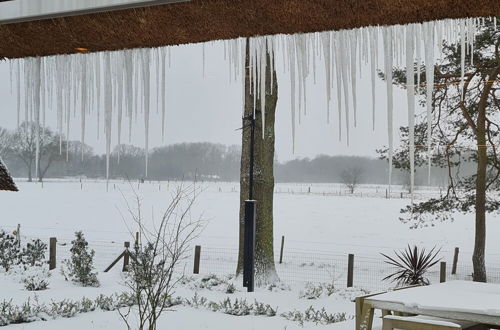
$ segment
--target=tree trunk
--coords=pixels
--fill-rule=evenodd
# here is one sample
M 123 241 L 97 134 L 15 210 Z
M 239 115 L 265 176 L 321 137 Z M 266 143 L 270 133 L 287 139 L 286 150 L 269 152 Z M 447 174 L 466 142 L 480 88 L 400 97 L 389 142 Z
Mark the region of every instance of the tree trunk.
M 485 208 L 486 204 L 486 172 L 488 159 L 487 158 L 486 142 L 485 123 L 485 108 L 479 110 L 477 125 L 477 148 L 478 160 L 477 167 L 476 188 L 475 211 L 475 242 L 473 256 L 473 280 L 479 282 L 486 282 L 485 252 L 486 218 L 486 212 Z
M 266 68 L 266 94 L 264 138 L 262 132 L 262 115 L 260 99 L 257 99 L 255 107 L 255 131 L 253 199 L 257 201 L 255 274 L 255 285 L 260 286 L 276 282 L 278 278 L 275 267 L 274 260 L 273 235 L 273 209 L 274 175 L 273 171 L 275 138 L 274 128 L 276 104 L 278 97 L 278 89 L 275 71 L 271 72 L 270 57 L 267 53 Z M 244 201 L 248 199 L 249 186 L 250 148 L 250 139 L 251 127 L 248 120 L 243 120 L 242 147 L 240 175 L 239 253 L 238 257 L 237 276 L 243 273 L 244 227 Z M 251 93 L 251 89 L 249 57 L 249 46 L 247 40 L 246 53 L 245 90 L 245 104 L 244 117 L 251 115 L 254 111 L 254 97 Z M 273 77 L 273 83 L 271 87 L 271 73 Z
M 30 160 L 28 167 L 27 165 L 28 175 L 28 182 L 32 182 L 32 163 Z

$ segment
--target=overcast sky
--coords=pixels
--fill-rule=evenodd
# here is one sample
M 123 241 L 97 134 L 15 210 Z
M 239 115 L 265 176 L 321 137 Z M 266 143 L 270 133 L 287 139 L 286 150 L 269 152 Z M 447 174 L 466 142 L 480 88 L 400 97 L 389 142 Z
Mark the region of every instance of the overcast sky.
M 168 71 L 167 92 L 167 120 L 165 141 L 161 139 L 160 117 L 153 106 L 151 121 L 150 144 L 151 148 L 166 144 L 205 141 L 227 144 L 241 144 L 241 131 L 235 130 L 241 126 L 242 92 L 241 84 L 229 81 L 229 62 L 224 60 L 224 53 L 222 43 L 215 43 L 206 45 L 205 77 L 203 77 L 202 47 L 198 45 L 179 46 L 172 49 L 172 62 Z M 279 90 L 279 98 L 276 117 L 276 152 L 279 160 L 284 161 L 300 157 L 313 157 L 319 154 L 338 155 L 362 155 L 375 156 L 375 149 L 387 144 L 385 83 L 377 78 L 377 119 L 375 131 L 372 131 L 371 114 L 371 87 L 368 68 L 361 68 L 362 77 L 358 80 L 358 128 L 351 127 L 350 146 L 346 146 L 345 138 L 339 143 L 338 136 L 335 106 L 332 115 L 333 121 L 328 125 L 326 121 L 326 108 L 325 85 L 324 64 L 318 60 L 316 84 L 314 84 L 312 74 L 307 83 L 308 114 L 297 128 L 295 153 L 292 152 L 290 102 L 290 77 L 283 69 L 280 56 L 276 56 Z M 0 64 L 0 126 L 12 129 L 16 126 L 15 94 L 10 93 L 9 64 L 3 60 Z M 97 119 L 93 115 L 87 122 L 86 143 L 91 145 L 97 153 L 104 153 L 105 149 L 103 134 L 97 139 Z M 401 90 L 395 89 L 395 134 L 397 138 L 397 128 L 407 122 L 405 93 Z M 144 124 L 139 122 L 134 125 L 132 144 L 144 146 Z M 79 140 L 79 116 L 72 118 L 71 139 Z M 47 124 L 55 129 L 56 123 L 55 111 L 48 111 Z M 128 143 L 128 137 L 124 126 L 124 142 Z M 116 143 L 115 133 L 112 144 Z

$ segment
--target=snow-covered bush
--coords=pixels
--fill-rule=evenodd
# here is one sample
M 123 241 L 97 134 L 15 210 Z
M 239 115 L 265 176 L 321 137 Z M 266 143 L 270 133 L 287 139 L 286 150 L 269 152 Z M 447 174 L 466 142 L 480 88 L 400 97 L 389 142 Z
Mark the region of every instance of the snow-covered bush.
M 84 237 L 83 233 L 80 231 L 75 233 L 75 240 L 72 241 L 72 246 L 70 250 L 71 254 L 71 259 L 63 261 L 63 266 L 60 271 L 66 280 L 71 280 L 84 286 L 99 287 L 99 282 L 97 278 L 97 272 L 94 272 L 93 258 L 96 252 L 88 247 L 88 243 Z
M 260 316 L 266 316 L 271 317 L 276 316 L 278 308 L 274 309 L 268 304 L 266 304 L 255 301 L 254 304 L 250 304 L 244 299 L 235 299 L 233 302 L 229 297 L 219 302 L 209 301 L 204 297 L 200 297 L 196 292 L 192 299 L 186 299 L 182 301 L 183 305 L 195 308 L 205 308 L 214 312 L 219 312 L 230 315 L 237 316 L 253 315 Z
M 46 244 L 39 239 L 35 239 L 27 243 L 26 247 L 23 248 L 20 254 L 20 260 L 24 265 L 35 266 L 35 264 L 40 264 L 44 261 L 47 248 L 47 244 Z
M 299 322 L 300 325 L 303 326 L 305 322 L 313 322 L 316 324 L 328 325 L 329 324 L 347 321 L 352 319 L 353 317 L 344 313 L 337 313 L 331 314 L 327 313 L 325 309 L 317 310 L 311 306 L 303 312 L 295 310 L 290 312 L 282 313 L 281 316 L 290 321 Z
M 336 292 L 333 284 L 325 283 L 314 284 L 309 282 L 307 282 L 305 288 L 299 292 L 299 298 L 304 299 L 317 299 L 324 295 L 329 296 Z
M 227 293 L 225 294 L 232 294 L 236 291 L 236 287 L 233 285 L 235 284 L 229 283 L 227 287 L 225 292 Z
M 5 271 L 9 271 L 11 267 L 19 262 L 19 243 L 15 237 L 9 234 L 2 230 L 0 230 L 0 267 L 4 269 Z
M 42 265 L 38 266 L 31 267 L 26 269 L 22 279 L 22 283 L 23 283 L 26 290 L 31 291 L 37 291 L 44 290 L 48 288 L 49 284 L 48 278 L 50 277 L 51 273 Z
M 79 301 L 74 301 L 66 299 L 58 302 L 54 301 L 47 303 L 39 303 L 35 296 L 33 300 L 29 298 L 28 301 L 19 306 L 12 303 L 12 300 L 8 301 L 4 301 L 0 303 L 0 326 L 38 321 L 44 321 L 61 317 L 69 318 L 79 314 L 94 311 L 98 309 L 112 311 L 125 307 L 134 305 L 134 296 L 129 293 L 122 293 L 109 296 L 99 296 L 94 300 L 84 298 Z
M 266 289 L 272 292 L 289 291 L 291 291 L 291 287 L 289 285 L 282 282 L 276 282 L 271 284 L 269 284 Z

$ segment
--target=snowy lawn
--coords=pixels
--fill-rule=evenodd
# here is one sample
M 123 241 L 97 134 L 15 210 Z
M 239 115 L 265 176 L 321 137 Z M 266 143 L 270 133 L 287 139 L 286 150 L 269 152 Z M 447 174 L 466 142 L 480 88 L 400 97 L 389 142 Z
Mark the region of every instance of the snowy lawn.
M 188 306 L 176 306 L 162 318 L 159 328 L 198 329 L 255 329 L 259 328 L 282 329 L 302 328 L 299 322 L 286 320 L 279 314 L 296 311 L 303 312 L 311 306 L 316 310 L 325 309 L 328 314 L 345 313 L 349 316 L 354 316 L 354 304 L 350 301 L 355 295 L 364 293 L 360 289 L 375 290 L 387 287 L 389 283 L 382 283 L 380 279 L 392 270 L 384 264 L 379 252 L 391 253 L 393 249 L 402 249 L 409 243 L 430 248 L 435 245 L 442 248 L 441 257 L 451 265 L 453 247 L 460 247 L 459 278 L 466 278 L 471 271 L 470 257 L 473 246 L 474 224 L 472 215 L 456 214 L 454 222 L 439 223 L 432 227 L 413 230 L 398 220 L 399 210 L 410 201 L 401 198 L 385 199 L 385 187 L 366 186 L 361 188 L 364 197 L 338 196 L 341 186 L 328 184 L 277 184 L 275 198 L 275 251 L 278 256 L 281 236 L 285 235 L 284 263 L 276 266 L 284 284 L 284 290 L 269 290 L 262 288 L 251 294 L 245 292 L 239 281 L 230 280 L 236 287 L 236 293 L 226 294 L 227 282 L 208 290 L 197 285 L 208 273 L 216 273 L 221 278 L 234 272 L 237 253 L 239 184 L 235 183 L 201 183 L 203 191 L 193 211 L 193 217 L 201 216 L 208 221 L 204 232 L 194 243 L 202 246 L 201 275 L 196 276 L 176 290 L 176 295 L 191 300 L 196 293 L 209 301 L 220 302 L 227 298 L 244 299 L 250 304 L 256 300 L 277 309 L 277 317 L 249 316 L 239 317 Z M 110 182 L 107 192 L 105 182 L 98 181 L 50 181 L 40 184 L 18 182 L 21 193 L 0 193 L 3 214 L 0 228 L 11 232 L 21 223 L 21 239 L 40 238 L 47 242 L 49 237 L 58 237 L 58 264 L 69 255 L 70 242 L 76 230 L 83 230 L 91 248 L 96 251 L 95 261 L 101 288 L 82 288 L 64 280 L 57 269 L 51 277 L 49 289 L 35 293 L 39 302 L 46 303 L 67 299 L 78 300 L 85 297 L 93 299 L 101 294 L 108 295 L 125 291 L 120 263 L 109 273 L 102 272 L 123 250 L 123 241 L 132 241 L 133 224 L 127 214 L 126 198 L 131 199 L 131 186 L 123 181 Z M 97 311 L 78 315 L 74 318 L 8 326 L 23 329 L 123 329 L 124 325 L 116 311 L 108 312 Z M 155 182 L 132 186 L 142 198 L 142 206 L 147 218 L 158 217 L 169 202 L 169 193 L 176 183 Z M 7 300 L 19 305 L 35 297 L 34 293 L 26 291 L 19 282 L 21 275 L 0 275 L 0 301 Z M 491 277 L 499 277 L 500 241 L 492 238 L 500 229 L 500 217 L 496 215 L 488 217 L 487 261 Z M 336 291 L 330 296 L 324 293 L 317 299 L 300 298 L 307 282 L 334 284 Z M 356 289 L 345 289 L 345 271 L 348 253 L 356 254 L 354 282 Z M 352 329 L 354 325 L 352 321 L 328 325 L 328 329 Z M 182 270 L 190 277 L 192 269 L 192 258 L 188 258 Z M 327 327 L 313 322 L 304 322 L 304 328 Z M 436 190 L 428 190 L 423 195 L 439 194 Z M 435 270 L 430 276 L 432 281 L 438 277 Z

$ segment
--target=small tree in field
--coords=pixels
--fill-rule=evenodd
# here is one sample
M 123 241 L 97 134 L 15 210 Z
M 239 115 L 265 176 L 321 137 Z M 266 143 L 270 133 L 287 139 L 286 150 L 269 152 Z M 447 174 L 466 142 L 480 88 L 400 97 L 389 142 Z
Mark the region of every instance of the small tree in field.
M 150 227 L 145 223 L 141 211 L 141 200 L 134 191 L 135 209 L 128 207 L 130 215 L 138 229 L 139 239 L 135 242 L 129 270 L 129 274 L 124 283 L 132 292 L 137 306 L 129 309 L 127 313 L 119 312 L 128 329 L 137 328 L 141 330 L 156 330 L 158 320 L 165 310 L 172 306 L 172 296 L 177 283 L 183 279 L 184 275 L 177 269 L 181 261 L 186 258 L 191 247 L 190 243 L 197 237 L 201 230 L 203 224 L 199 219 L 193 220 L 191 216 L 191 210 L 198 192 L 195 186 L 185 187 L 181 185 L 173 193 L 170 202 L 158 223 L 154 223 L 154 218 Z M 132 322 L 129 317 L 131 311 L 136 311 L 135 326 L 131 326 Z
M 88 248 L 88 243 L 84 237 L 83 233 L 80 231 L 75 233 L 75 240 L 72 241 L 72 246 L 70 250 L 71 254 L 71 259 L 63 261 L 64 267 L 62 269 L 63 276 L 68 280 L 70 279 L 74 282 L 78 283 L 84 286 L 99 287 L 99 282 L 97 278 L 97 274 L 94 270 L 93 259 L 95 251 Z
M 358 167 L 353 167 L 355 168 L 351 168 L 343 170 L 341 174 L 341 179 L 343 184 L 344 184 L 351 194 L 353 194 L 355 190 L 360 183 L 361 178 L 363 171 L 362 169 Z

